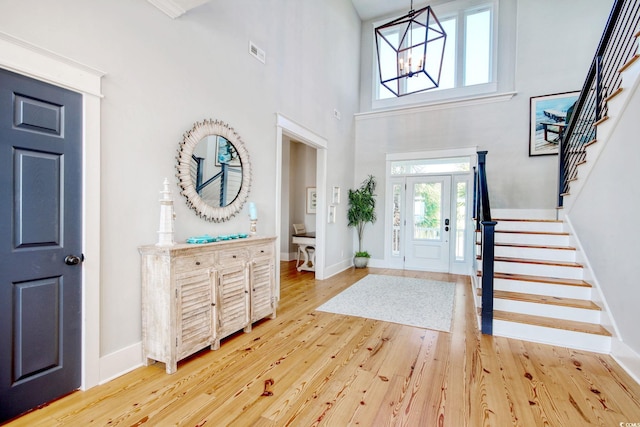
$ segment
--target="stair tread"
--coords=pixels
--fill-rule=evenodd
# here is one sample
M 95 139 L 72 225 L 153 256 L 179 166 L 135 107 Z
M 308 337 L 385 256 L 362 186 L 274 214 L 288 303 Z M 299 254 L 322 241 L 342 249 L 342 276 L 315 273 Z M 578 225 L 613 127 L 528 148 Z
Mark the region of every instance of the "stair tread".
M 640 54 L 635 53 L 625 64 L 623 64 L 618 70 L 618 72 L 621 73 L 623 72 L 631 66 L 634 62 L 640 58 Z
M 565 232 L 560 232 L 540 231 L 536 231 L 514 230 L 502 230 L 496 229 L 495 232 L 498 233 L 524 234 L 548 235 L 568 236 L 571 233 Z
M 535 249 L 543 249 L 564 250 L 568 250 L 575 251 L 577 248 L 570 246 L 546 245 L 537 244 L 515 243 L 495 243 L 495 246 L 510 247 L 528 248 Z M 480 245 L 480 242 L 476 242 L 476 244 Z
M 607 329 L 600 325 L 590 323 L 538 316 L 494 310 L 494 320 L 498 320 L 507 321 L 545 327 L 599 335 L 604 336 L 611 336 L 611 333 Z
M 588 300 L 541 295 L 517 292 L 497 290 L 494 290 L 494 298 L 505 299 L 509 300 L 534 303 L 576 308 L 591 310 L 601 310 L 601 308 L 592 301 Z M 479 288 L 479 294 L 481 294 L 481 289 Z
M 508 273 L 500 273 L 496 272 L 494 275 L 494 279 L 516 280 L 540 283 L 564 285 L 570 286 L 587 287 L 591 288 L 593 286 L 584 280 L 541 276 L 527 275 Z M 481 272 L 479 271 L 477 276 L 481 276 Z
M 509 221 L 514 222 L 534 222 L 555 223 L 560 223 L 564 222 L 562 220 L 550 219 L 530 219 L 510 218 L 498 218 L 493 220 L 498 222 L 502 221 L 507 222 Z
M 583 266 L 582 264 L 574 262 L 564 261 L 545 260 L 535 259 L 520 258 L 510 257 L 505 257 L 495 256 L 494 259 L 495 262 L 510 262 L 531 264 L 544 265 L 565 267 L 582 268 Z M 482 259 L 481 256 L 476 256 L 478 260 Z
M 608 102 L 612 99 L 616 97 L 618 95 L 623 92 L 624 89 L 622 87 L 618 87 L 617 89 L 605 98 L 605 101 Z

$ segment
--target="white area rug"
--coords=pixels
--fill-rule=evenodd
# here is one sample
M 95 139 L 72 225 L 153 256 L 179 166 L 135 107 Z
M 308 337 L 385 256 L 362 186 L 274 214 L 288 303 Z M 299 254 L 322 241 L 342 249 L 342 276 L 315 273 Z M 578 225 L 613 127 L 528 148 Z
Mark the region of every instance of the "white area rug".
M 423 328 L 450 332 L 454 302 L 455 283 L 437 281 L 396 276 L 378 275 L 369 274 L 316 309 L 320 311 L 368 318 Z

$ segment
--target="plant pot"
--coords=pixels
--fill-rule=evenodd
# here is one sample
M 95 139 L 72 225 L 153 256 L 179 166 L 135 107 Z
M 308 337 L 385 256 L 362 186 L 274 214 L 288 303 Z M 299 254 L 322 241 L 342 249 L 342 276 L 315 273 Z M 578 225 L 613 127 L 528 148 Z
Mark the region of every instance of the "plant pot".
M 355 268 L 366 268 L 368 264 L 369 258 L 367 257 L 354 257 L 353 263 L 354 263 Z

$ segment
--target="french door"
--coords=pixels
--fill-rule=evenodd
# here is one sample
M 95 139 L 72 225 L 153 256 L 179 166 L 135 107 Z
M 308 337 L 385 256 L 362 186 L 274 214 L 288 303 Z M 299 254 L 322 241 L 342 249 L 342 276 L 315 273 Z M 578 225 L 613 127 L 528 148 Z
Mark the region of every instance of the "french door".
M 466 174 L 429 174 L 390 178 L 389 199 L 388 252 L 387 260 L 390 268 L 443 272 L 458 274 L 466 274 L 470 263 L 473 236 L 469 221 L 471 176 Z
M 445 272 L 449 271 L 450 238 L 451 220 L 451 176 L 447 175 L 435 176 L 407 177 L 406 182 L 406 208 L 405 245 L 404 268 L 409 269 Z

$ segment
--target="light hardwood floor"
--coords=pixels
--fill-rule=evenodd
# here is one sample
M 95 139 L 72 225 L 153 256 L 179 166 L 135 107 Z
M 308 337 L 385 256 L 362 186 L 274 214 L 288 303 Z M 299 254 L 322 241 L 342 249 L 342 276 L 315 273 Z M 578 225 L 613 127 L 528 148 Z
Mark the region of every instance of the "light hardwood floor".
M 640 422 L 640 387 L 609 356 L 509 339 L 480 335 L 477 329 L 469 279 L 463 276 L 378 269 L 349 270 L 324 281 L 315 281 L 309 272 L 297 272 L 291 263 L 282 263 L 282 296 L 277 318 L 260 321 L 249 334 L 239 333 L 223 341 L 219 351 L 205 350 L 180 363 L 176 374 L 167 375 L 161 363 L 141 368 L 103 385 L 84 392 L 76 392 L 9 423 L 16 426 L 94 425 L 153 426 L 388 426 L 585 426 L 589 425 L 616 426 Z M 316 307 L 364 276 L 368 273 L 430 278 L 457 283 L 452 334 L 315 311 Z

